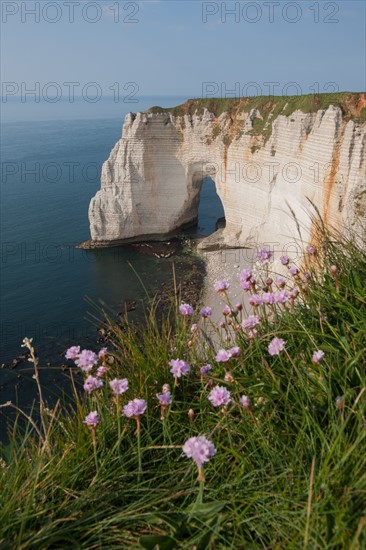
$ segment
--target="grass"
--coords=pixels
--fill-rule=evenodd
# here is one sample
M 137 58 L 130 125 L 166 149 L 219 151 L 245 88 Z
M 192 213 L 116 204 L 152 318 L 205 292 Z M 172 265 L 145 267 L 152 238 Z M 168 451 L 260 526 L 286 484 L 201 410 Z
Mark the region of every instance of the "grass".
M 10 445 L 3 446 L 0 473 L 1 496 L 0 549 L 65 548 L 68 543 L 74 548 L 233 548 L 258 548 L 361 549 L 366 547 L 366 431 L 365 427 L 366 385 L 366 256 L 356 242 L 325 235 L 317 256 L 305 254 L 299 275 L 289 276 L 285 288 L 299 287 L 299 296 L 281 304 L 259 306 L 254 313 L 260 318 L 257 336 L 252 340 L 240 326 L 249 313 L 231 307 L 233 313 L 223 318 L 222 328 L 212 326 L 209 319 L 182 317 L 178 310 L 179 300 L 172 299 L 171 312 L 158 324 L 153 307 L 144 326 L 135 326 L 127 321 L 120 326 L 105 318 L 110 338 L 106 379 L 128 377 L 129 391 L 120 398 L 123 405 L 135 397 L 146 399 L 148 408 L 141 418 L 141 446 L 139 450 L 135 421 L 122 416 L 118 422 L 116 403 L 108 384 L 87 396 L 82 389 L 81 371 L 70 362 L 70 377 L 75 387 L 73 408 L 60 403 L 52 410 L 36 405 L 33 418 L 40 409 L 43 422 L 20 421 L 22 413 L 9 428 Z M 203 488 L 198 482 L 195 463 L 182 454 L 182 446 L 189 437 L 203 434 L 215 445 L 216 453 L 204 467 L 206 481 Z M 213 407 L 207 398 L 214 385 L 225 386 L 231 393 L 232 402 L 223 409 Z M 175 385 L 168 362 L 178 357 L 188 362 L 192 370 Z M 161 419 L 156 395 L 166 383 L 171 384 L 173 401 Z M 228 349 L 238 345 L 242 354 L 226 363 L 214 361 L 218 346 Z M 277 291 L 275 282 L 268 286 L 265 269 L 257 267 L 255 292 Z M 82 423 L 86 415 L 95 409 L 99 414 L 94 453 L 92 430 Z M 285 351 L 271 357 L 267 346 L 275 336 L 286 340 Z M 209 361 L 213 367 L 209 377 L 201 379 L 199 368 Z M 245 393 L 254 405 L 248 410 L 241 406 L 238 399 Z M 321 348 L 325 358 L 319 363 L 312 362 L 312 353 Z M 214 332 L 222 341 L 216 345 L 211 339 Z M 191 331 L 192 322 L 197 322 L 198 330 Z

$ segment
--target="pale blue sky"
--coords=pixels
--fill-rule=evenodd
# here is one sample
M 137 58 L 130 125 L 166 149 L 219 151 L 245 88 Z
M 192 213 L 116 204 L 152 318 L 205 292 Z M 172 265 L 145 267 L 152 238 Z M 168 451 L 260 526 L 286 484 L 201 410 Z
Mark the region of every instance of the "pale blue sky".
M 239 83 L 240 91 L 247 90 L 248 83 L 255 81 L 265 96 L 268 92 L 268 82 L 278 82 L 273 91 L 280 96 L 287 83 L 296 82 L 303 93 L 312 93 L 316 81 L 321 92 L 330 81 L 339 90 L 365 91 L 365 1 L 310 2 L 306 1 L 291 2 L 279 0 L 275 2 L 250 2 L 203 2 L 196 0 L 152 0 L 133 2 L 99 1 L 59 2 L 6 2 L 2 0 L 2 81 L 24 84 L 30 88 L 37 81 L 41 87 L 51 82 L 58 82 L 64 97 L 69 90 L 63 82 L 79 82 L 80 86 L 75 87 L 76 95 L 86 83 L 96 82 L 105 96 L 114 93 L 108 88 L 118 81 L 121 93 L 131 93 L 132 87 L 123 92 L 123 85 L 132 82 L 137 83 L 139 95 L 172 95 L 192 97 L 202 97 L 203 82 L 215 82 L 224 93 Z M 238 10 L 235 15 L 227 14 L 227 21 L 221 6 L 229 10 L 236 6 Z M 40 22 L 26 10 L 37 9 L 39 5 Z M 74 11 L 74 22 L 69 22 L 72 2 Z M 84 19 L 100 18 L 94 24 Z M 327 90 L 333 91 L 333 85 Z

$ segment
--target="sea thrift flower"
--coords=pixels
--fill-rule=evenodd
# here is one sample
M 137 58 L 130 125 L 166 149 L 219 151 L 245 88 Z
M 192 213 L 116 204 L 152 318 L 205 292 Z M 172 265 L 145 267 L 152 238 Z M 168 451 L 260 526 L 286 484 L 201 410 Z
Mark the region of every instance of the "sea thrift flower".
M 295 266 L 291 266 L 288 271 L 291 275 L 298 275 L 299 273 L 299 269 Z
M 243 395 L 239 400 L 242 406 L 246 409 L 251 409 L 252 407 L 252 403 L 249 397 L 245 395 Z
M 72 346 L 66 351 L 65 358 L 68 359 L 75 359 L 79 356 L 80 352 L 80 346 Z
M 250 305 L 256 307 L 263 304 L 263 299 L 260 295 L 256 294 L 252 294 L 254 295 L 250 296 L 249 301 Z
M 103 377 L 106 372 L 107 372 L 107 368 L 105 366 L 102 366 L 98 367 L 97 371 L 97 375 L 99 378 Z
M 123 411 L 124 415 L 127 417 L 131 418 L 133 417 L 137 417 L 143 414 L 146 410 L 147 404 L 145 400 L 143 399 L 135 399 L 130 401 L 124 406 Z
M 168 392 L 164 392 L 159 394 L 156 394 L 156 396 L 158 400 L 160 405 L 165 406 L 169 405 L 172 403 L 172 399 L 171 394 L 168 390 Z
M 274 293 L 268 292 L 263 294 L 262 299 L 263 303 L 268 304 L 274 304 L 275 302 L 275 297 Z
M 288 257 L 289 256 L 284 255 L 280 257 L 280 261 L 282 265 L 288 265 L 290 261 Z
M 85 381 L 83 387 L 86 392 L 90 393 L 96 390 L 101 388 L 103 385 L 103 381 L 98 378 L 92 376 L 88 376 Z
M 220 349 L 216 355 L 215 360 L 218 362 L 226 362 L 230 360 L 231 356 L 232 356 L 230 351 L 228 350 Z
M 237 303 L 235 306 L 235 307 L 238 312 L 242 311 L 243 307 L 244 306 L 240 303 Z
M 258 331 L 256 329 L 252 329 L 248 331 L 248 338 L 251 340 L 255 339 L 257 337 Z
M 254 315 L 250 315 L 248 318 L 243 320 L 241 324 L 244 330 L 248 330 L 252 329 L 256 326 L 259 325 L 260 321 L 258 317 Z
M 160 419 L 164 421 L 166 407 L 172 403 L 172 399 L 170 391 L 166 392 L 164 392 L 160 394 L 156 394 L 156 396 L 159 402 L 160 406 Z
M 309 245 L 311 246 L 308 246 L 306 250 L 307 250 L 308 254 L 313 255 L 314 255 L 318 252 L 317 251 L 316 247 Z
M 312 360 L 315 364 L 319 364 L 322 360 L 325 354 L 324 353 L 322 350 L 318 350 L 314 352 L 312 356 Z
M 230 315 L 231 313 L 231 311 L 230 307 L 226 305 L 223 309 L 223 315 L 226 316 Z
M 214 285 L 214 290 L 218 292 L 223 292 L 227 290 L 229 288 L 230 284 L 227 280 L 218 280 Z
M 188 458 L 192 458 L 198 467 L 201 468 L 204 463 L 209 461 L 210 458 L 215 455 L 216 451 L 214 445 L 208 440 L 203 436 L 195 436 L 197 437 L 192 437 L 187 440 L 183 447 L 183 452 Z
M 330 272 L 334 277 L 337 274 L 338 270 L 337 266 L 336 265 L 332 265 L 330 268 Z
M 212 366 L 209 364 L 208 364 L 201 367 L 200 370 L 201 377 L 203 377 L 207 376 L 210 371 L 212 370 Z
M 193 422 L 194 416 L 195 414 L 193 409 L 189 409 L 188 414 L 189 419 L 192 424 Z
M 98 354 L 98 358 L 101 359 L 105 358 L 107 355 L 108 351 L 109 350 L 105 347 L 101 349 Z
M 167 393 L 171 391 L 171 389 L 170 385 L 166 383 L 166 384 L 163 385 L 162 390 L 163 393 Z
M 273 256 L 273 252 L 272 252 L 267 248 L 258 249 L 256 255 L 259 260 L 265 262 L 265 261 L 269 261 Z
M 276 280 L 276 284 L 281 288 L 283 288 L 286 284 L 286 280 L 282 277 L 278 277 Z
M 190 368 L 189 364 L 182 360 L 178 359 L 174 359 L 169 362 L 169 364 L 172 368 L 170 370 L 170 371 L 174 376 L 175 379 L 182 377 L 180 376 L 185 376 L 189 373 L 190 369 Z
M 248 281 L 252 276 L 252 270 L 248 268 L 245 268 L 240 274 L 240 280 L 244 282 L 244 281 Z
M 296 298 L 298 296 L 299 292 L 298 288 L 294 288 L 294 290 L 293 288 L 291 292 L 290 295 L 291 293 L 291 298 Z
M 236 358 L 240 356 L 241 351 L 239 347 L 234 347 L 229 350 L 228 349 L 228 353 L 230 353 L 231 357 Z
M 192 323 L 191 330 L 190 328 L 192 334 L 198 331 L 198 326 L 195 322 L 193 325 Z
M 85 424 L 93 428 L 96 428 L 99 422 L 99 418 L 98 413 L 97 411 L 93 411 L 88 414 L 83 422 Z
M 252 287 L 252 282 L 249 278 L 249 280 L 242 281 L 240 284 L 240 287 L 245 291 L 249 291 Z
M 193 314 L 193 310 L 194 311 L 192 306 L 186 303 L 182 303 L 179 308 L 180 313 L 184 316 L 189 316 Z
M 210 317 L 212 314 L 212 309 L 210 307 L 206 306 L 207 307 L 202 308 L 200 312 L 200 316 L 204 318 Z
M 279 353 L 285 349 L 285 346 L 286 342 L 282 339 L 275 337 L 270 343 L 268 347 L 268 350 L 271 356 L 278 355 L 279 355 Z
M 210 393 L 208 398 L 211 403 L 214 407 L 220 407 L 225 406 L 229 404 L 231 400 L 230 392 L 224 387 L 220 386 L 216 386 L 216 387 L 212 389 Z
M 109 382 L 109 385 L 112 390 L 116 395 L 120 395 L 124 393 L 128 390 L 128 381 L 126 378 L 122 379 L 118 379 L 116 378 Z
M 275 303 L 285 303 L 290 300 L 291 296 L 290 292 L 286 290 L 281 290 L 283 291 L 279 291 L 274 294 Z
M 83 349 L 85 350 L 82 350 L 78 357 L 75 361 L 75 364 L 81 368 L 84 372 L 88 372 L 97 364 L 98 360 L 98 359 L 97 355 L 93 352 L 89 350 Z

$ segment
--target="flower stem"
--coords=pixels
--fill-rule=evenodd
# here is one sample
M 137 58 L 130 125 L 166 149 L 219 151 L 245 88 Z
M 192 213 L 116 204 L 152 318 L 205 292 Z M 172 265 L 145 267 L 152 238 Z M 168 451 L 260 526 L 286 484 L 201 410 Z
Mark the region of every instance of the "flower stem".
M 141 435 L 140 418 L 136 416 L 137 427 L 136 431 L 137 439 L 138 460 L 138 482 L 140 482 L 142 470 L 141 448 Z

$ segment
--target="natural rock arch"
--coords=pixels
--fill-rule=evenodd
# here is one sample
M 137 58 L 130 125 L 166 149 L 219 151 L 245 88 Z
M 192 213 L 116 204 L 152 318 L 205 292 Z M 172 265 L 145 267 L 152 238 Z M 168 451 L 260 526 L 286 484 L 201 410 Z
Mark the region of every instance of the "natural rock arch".
M 297 110 L 289 116 L 279 115 L 265 124 L 262 134 L 255 131 L 255 122 L 262 119 L 259 111 L 215 114 L 206 109 L 201 113 L 177 115 L 170 112 L 148 112 L 126 115 L 122 139 L 116 144 L 102 170 L 101 189 L 91 201 L 89 211 L 92 246 L 112 245 L 134 241 L 170 238 L 174 233 L 196 221 L 200 187 L 205 176 L 212 176 L 225 211 L 226 224 L 219 245 L 230 247 L 250 246 L 256 243 L 272 243 L 280 247 L 297 238 L 297 223 L 301 226 L 304 245 L 314 236 L 308 209 L 310 199 L 330 226 L 341 228 L 348 226 L 359 228 L 365 224 L 366 193 L 365 170 L 366 124 L 343 116 L 341 108 L 330 105 L 325 109 L 307 113 Z M 255 166 L 259 177 L 250 176 L 249 166 Z M 331 174 L 324 169 L 332 166 Z

